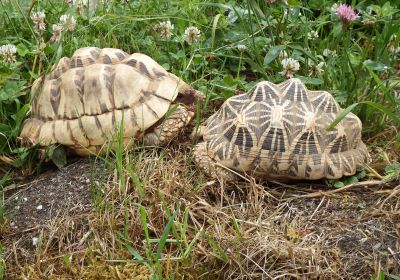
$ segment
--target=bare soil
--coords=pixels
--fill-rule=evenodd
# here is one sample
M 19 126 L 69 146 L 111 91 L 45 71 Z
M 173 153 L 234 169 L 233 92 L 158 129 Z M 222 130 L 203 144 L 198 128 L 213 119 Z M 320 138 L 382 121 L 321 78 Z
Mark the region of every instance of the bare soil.
M 91 174 L 101 175 L 105 176 L 106 172 L 104 166 L 98 163 L 90 164 L 88 159 L 80 159 L 60 170 L 50 170 L 36 178 L 32 181 L 5 193 L 5 211 L 8 222 L 8 229 L 2 239 L 4 250 L 4 258 L 6 262 L 12 265 L 19 265 L 25 262 L 34 262 L 36 257 L 37 242 L 43 239 L 43 235 L 48 235 L 54 227 L 73 227 L 73 232 L 77 235 L 68 237 L 79 241 L 88 230 L 87 214 L 92 211 L 90 185 Z M 54 245 L 50 243 L 45 245 L 51 247 Z

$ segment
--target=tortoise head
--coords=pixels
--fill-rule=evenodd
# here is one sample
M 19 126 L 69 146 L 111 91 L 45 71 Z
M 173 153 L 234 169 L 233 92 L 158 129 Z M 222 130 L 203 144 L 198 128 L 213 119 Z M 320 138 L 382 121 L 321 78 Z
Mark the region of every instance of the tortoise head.
M 201 104 L 202 106 L 204 99 L 205 101 L 205 95 L 201 92 L 186 84 L 184 84 L 178 89 L 178 94 L 174 102 L 175 103 L 184 105 L 190 111 L 195 112 L 196 110 L 197 103 Z

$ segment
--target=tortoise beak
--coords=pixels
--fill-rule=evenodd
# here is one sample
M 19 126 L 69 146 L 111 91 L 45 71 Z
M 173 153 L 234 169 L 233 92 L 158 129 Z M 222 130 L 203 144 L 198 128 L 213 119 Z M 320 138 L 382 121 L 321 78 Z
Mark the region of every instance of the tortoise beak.
M 204 101 L 206 98 L 205 94 L 200 91 L 196 90 L 195 89 L 193 95 L 195 96 L 196 100 L 200 101 Z

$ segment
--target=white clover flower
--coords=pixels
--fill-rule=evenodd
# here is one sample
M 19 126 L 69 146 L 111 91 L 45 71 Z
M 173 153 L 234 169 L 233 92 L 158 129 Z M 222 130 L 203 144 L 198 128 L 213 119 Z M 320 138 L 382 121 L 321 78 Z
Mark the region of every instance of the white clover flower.
M 64 26 L 68 31 L 72 32 L 75 28 L 76 24 L 76 20 L 73 16 L 69 16 L 64 14 L 60 18 L 60 24 Z
M 191 27 L 186 28 L 184 36 L 185 42 L 186 40 L 188 44 L 191 44 L 198 41 L 200 37 L 200 33 L 201 33 L 199 29 L 198 28 L 194 26 L 189 26 Z
M 8 63 L 12 63 L 16 61 L 16 57 L 15 55 L 17 50 L 15 45 L 9 44 L 4 45 L 0 46 L 0 56 L 3 56 L 5 62 Z
M 327 57 L 331 56 L 332 57 L 336 57 L 337 55 L 336 50 L 333 50 L 333 51 L 329 49 L 324 49 L 323 52 L 323 56 Z
M 44 11 L 39 11 L 32 13 L 31 18 L 34 21 L 40 21 L 45 19 L 45 15 Z
M 321 62 L 316 65 L 312 64 L 310 66 L 309 72 L 309 76 L 318 76 L 322 75 L 324 71 L 323 66 L 324 68 L 325 64 L 324 62 Z
M 310 40 L 317 39 L 319 36 L 317 31 L 313 30 L 307 33 L 309 41 Z
M 63 29 L 63 26 L 60 24 L 53 24 L 52 28 L 54 33 L 61 33 Z
M 51 42 L 55 42 L 59 40 L 62 32 L 63 30 L 63 25 L 59 24 L 53 24 L 52 28 L 53 30 L 53 35 L 50 39 Z
M 283 71 L 279 72 L 282 75 L 288 78 L 292 78 L 294 73 L 300 69 L 300 65 L 298 61 L 292 58 L 285 58 L 287 59 L 283 59 L 281 63 L 283 67 Z
M 247 46 L 243 44 L 239 44 L 238 46 L 237 44 L 237 49 L 241 52 L 245 52 L 243 51 L 247 50 Z
M 174 25 L 168 20 L 169 21 L 161 22 L 155 26 L 155 30 L 160 34 L 160 37 L 169 39 L 173 34 L 172 31 L 174 29 Z
M 71 32 L 75 29 L 76 23 L 76 19 L 72 16 L 69 20 L 68 24 L 67 25 L 67 30 Z
M 45 17 L 45 13 L 42 11 L 38 11 L 33 13 L 32 12 L 31 18 L 34 23 L 34 28 L 37 30 L 45 30 L 46 26 L 45 22 L 44 21 Z
M 388 51 L 395 54 L 400 53 L 400 46 L 399 42 L 395 42 L 397 41 L 397 35 L 393 33 L 389 39 L 387 46 Z
M 68 20 L 68 16 L 65 14 L 63 14 L 60 18 L 59 20 L 62 25 L 65 25 L 66 24 Z

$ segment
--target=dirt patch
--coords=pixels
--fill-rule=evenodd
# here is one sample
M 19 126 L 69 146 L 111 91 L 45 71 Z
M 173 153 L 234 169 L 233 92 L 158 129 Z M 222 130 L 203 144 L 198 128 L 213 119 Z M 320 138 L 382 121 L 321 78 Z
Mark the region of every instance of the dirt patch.
M 20 188 L 16 188 L 5 193 L 5 211 L 9 226 L 6 234 L 2 239 L 5 254 L 4 252 L 6 262 L 14 261 L 19 262 L 32 261 L 35 256 L 35 252 L 38 244 L 44 236 L 49 236 L 55 228 L 65 227 L 72 227 L 76 235 L 67 237 L 79 240 L 88 231 L 87 221 L 85 216 L 92 211 L 91 198 L 91 179 L 94 175 L 97 179 L 106 176 L 107 172 L 104 166 L 96 161 L 92 163 L 87 159 L 80 159 L 59 170 L 54 170 L 46 172 L 30 183 L 24 185 Z M 52 244 L 48 244 L 48 249 L 52 249 Z

